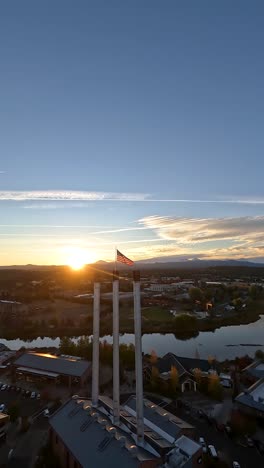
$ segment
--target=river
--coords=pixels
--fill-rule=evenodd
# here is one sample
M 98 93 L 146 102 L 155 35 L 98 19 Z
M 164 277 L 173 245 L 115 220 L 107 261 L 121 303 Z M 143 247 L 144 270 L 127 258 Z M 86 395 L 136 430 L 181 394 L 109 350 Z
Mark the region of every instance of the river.
M 251 324 L 222 327 L 212 332 L 200 332 L 197 337 L 184 340 L 175 337 L 175 335 L 170 333 L 164 334 L 155 333 L 151 334 L 144 334 L 142 337 L 142 345 L 144 353 L 150 353 L 153 349 L 160 357 L 168 352 L 172 352 L 181 356 L 194 357 L 198 353 L 201 358 L 206 358 L 209 356 L 214 356 L 219 360 L 229 359 L 247 354 L 253 357 L 257 349 L 262 349 L 264 352 L 264 315 L 261 315 L 259 320 Z M 12 350 L 18 350 L 23 346 L 27 348 L 44 347 L 58 347 L 60 342 L 60 338 L 40 337 L 30 341 L 26 341 L 18 339 L 12 340 L 0 339 L 0 343 L 7 345 Z M 120 343 L 134 343 L 134 334 L 124 334 L 120 336 Z M 101 340 L 105 340 L 112 343 L 112 335 L 101 337 Z M 79 338 L 73 337 L 74 341 Z

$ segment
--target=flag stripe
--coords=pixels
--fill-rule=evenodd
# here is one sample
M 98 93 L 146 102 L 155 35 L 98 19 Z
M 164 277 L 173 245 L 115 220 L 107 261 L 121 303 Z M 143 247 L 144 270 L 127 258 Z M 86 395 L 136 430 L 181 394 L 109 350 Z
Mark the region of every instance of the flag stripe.
M 134 262 L 128 258 L 118 250 L 117 251 L 117 262 L 123 263 L 128 265 L 131 266 L 135 263 Z

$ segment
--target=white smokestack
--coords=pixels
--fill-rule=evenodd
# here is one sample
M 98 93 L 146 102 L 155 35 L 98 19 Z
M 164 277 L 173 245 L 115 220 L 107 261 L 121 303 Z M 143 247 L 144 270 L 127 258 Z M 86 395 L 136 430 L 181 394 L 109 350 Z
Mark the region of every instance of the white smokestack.
M 100 283 L 95 281 L 94 286 L 94 297 L 93 320 L 93 344 L 92 367 L 92 404 L 95 408 L 98 404 L 99 386 L 99 341 L 100 319 Z
M 120 386 L 119 363 L 119 273 L 116 271 L 114 271 L 113 276 L 113 420 L 114 424 L 118 425 L 120 416 Z
M 138 443 L 142 443 L 144 438 L 144 416 L 143 393 L 143 380 L 142 357 L 142 351 L 141 328 L 141 309 L 140 286 L 140 274 L 138 271 L 134 271 L 133 274 L 134 279 L 133 283 L 134 297 L 134 321 L 135 343 L 135 360 L 136 382 L 136 401 L 137 423 L 137 439 Z

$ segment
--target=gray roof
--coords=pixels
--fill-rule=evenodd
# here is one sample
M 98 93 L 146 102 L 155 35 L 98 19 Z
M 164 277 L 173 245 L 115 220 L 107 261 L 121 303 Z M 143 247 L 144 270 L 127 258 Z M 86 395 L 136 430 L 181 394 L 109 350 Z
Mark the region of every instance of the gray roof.
M 116 468 L 117 466 L 129 468 L 139 467 L 141 462 L 145 460 L 152 460 L 157 458 L 145 450 L 140 448 L 136 448 L 134 440 L 126 433 L 120 429 L 114 428 L 110 420 L 98 409 L 91 409 L 91 401 L 87 399 L 80 399 L 72 399 L 67 402 L 55 413 L 51 416 L 49 421 L 51 426 L 77 461 L 80 463 L 83 468 L 93 467 L 100 468 Z
M 195 358 L 190 358 L 178 356 L 172 353 L 168 353 L 158 360 L 157 364 L 158 370 L 159 368 L 160 373 L 170 371 L 172 366 L 176 367 L 180 376 L 187 372 L 187 373 L 191 373 L 195 369 L 199 369 L 204 372 L 208 372 L 212 367 L 207 360 Z
M 191 457 L 201 450 L 201 445 L 198 444 L 198 443 L 191 439 L 183 435 L 177 440 L 176 445 L 178 447 L 189 457 Z
M 244 393 L 242 393 L 236 397 L 235 401 L 243 405 L 248 406 L 261 412 L 264 413 L 264 407 L 263 403 L 255 401 L 250 394 Z
M 192 430 L 193 426 L 163 409 L 146 399 L 144 399 L 145 404 L 144 407 L 144 418 L 154 424 L 159 428 L 174 438 L 178 437 L 183 429 L 188 429 Z M 124 405 L 132 409 L 134 411 L 136 411 L 136 398 L 133 396 L 131 396 Z M 162 416 L 163 413 L 167 415 Z M 149 406 L 153 406 L 152 408 Z
M 48 371 L 60 374 L 61 375 L 65 375 L 77 377 L 81 377 L 91 366 L 91 364 L 89 361 L 81 360 L 76 360 L 73 358 L 64 358 L 56 356 L 50 356 L 46 354 L 28 352 L 20 356 L 14 363 L 16 366 L 23 367 L 31 368 L 43 371 Z
M 264 377 L 256 382 L 244 392 L 240 393 L 235 399 L 235 401 L 241 404 L 257 410 L 263 413 L 264 415 L 264 403 L 260 401 L 256 401 L 251 393 L 255 391 L 260 385 L 261 387 L 264 383 Z
M 264 378 L 264 364 L 261 362 L 263 361 L 255 361 L 252 363 L 244 369 L 243 368 L 243 372 L 247 373 L 258 379 Z
M 260 379 L 264 377 L 264 372 L 263 370 L 259 370 L 254 368 L 250 369 L 247 372 L 251 375 L 258 379 Z

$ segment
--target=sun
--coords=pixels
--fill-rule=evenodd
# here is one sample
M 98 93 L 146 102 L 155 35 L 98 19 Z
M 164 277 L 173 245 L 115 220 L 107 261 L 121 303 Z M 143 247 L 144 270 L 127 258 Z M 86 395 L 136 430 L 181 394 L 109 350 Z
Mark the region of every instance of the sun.
M 73 258 L 68 260 L 68 265 L 74 270 L 79 270 L 83 268 L 85 264 L 82 259 L 77 258 Z
M 72 248 L 67 259 L 67 264 L 74 270 L 79 270 L 81 269 L 87 264 L 93 263 L 96 259 L 96 254 L 93 252 L 88 250 L 75 248 Z

